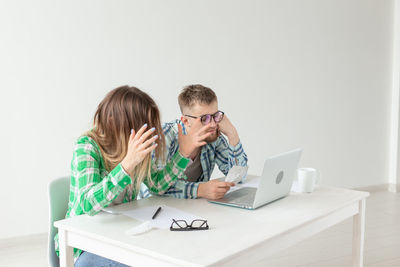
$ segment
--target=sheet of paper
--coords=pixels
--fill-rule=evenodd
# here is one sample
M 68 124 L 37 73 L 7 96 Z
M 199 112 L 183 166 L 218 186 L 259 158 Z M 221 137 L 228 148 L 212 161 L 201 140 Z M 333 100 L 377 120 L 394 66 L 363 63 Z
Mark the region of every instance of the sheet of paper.
M 247 180 L 245 180 L 245 182 L 241 184 L 237 184 L 236 186 L 231 188 L 227 193 L 229 193 L 235 191 L 244 187 L 251 187 L 258 188 L 260 181 L 261 177 L 257 177 Z M 291 189 L 292 192 L 299 192 L 298 183 L 298 181 L 294 179 Z
M 258 188 L 259 182 L 260 184 L 261 177 L 255 177 L 257 178 L 248 179 L 250 180 L 245 180 L 245 181 L 242 185 L 246 187 L 253 187 Z
M 172 219 L 179 220 L 185 220 L 189 223 L 196 219 L 205 219 L 190 213 L 171 207 L 165 205 L 161 205 L 161 210 L 153 221 L 152 217 L 159 206 L 153 206 L 142 208 L 138 208 L 126 211 L 122 211 L 121 214 L 122 214 L 140 221 L 149 221 L 151 226 L 154 228 L 169 229 L 172 223 Z
M 225 179 L 226 182 L 232 182 L 237 183 L 241 181 L 247 174 L 248 166 L 240 166 L 234 165 L 229 171 Z
M 254 178 L 247 180 L 245 180 L 244 183 L 238 184 L 237 184 L 233 187 L 226 193 L 229 193 L 235 191 L 244 187 L 251 187 L 258 188 L 259 183 L 260 181 L 260 177 L 256 177 L 258 178 Z

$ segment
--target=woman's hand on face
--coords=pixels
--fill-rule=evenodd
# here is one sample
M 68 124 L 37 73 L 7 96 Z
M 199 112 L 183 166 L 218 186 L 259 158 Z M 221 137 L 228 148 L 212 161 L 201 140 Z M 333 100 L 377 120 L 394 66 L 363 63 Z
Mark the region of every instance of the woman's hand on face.
M 150 129 L 146 131 L 147 125 L 145 124 L 138 130 L 137 134 L 132 128 L 128 143 L 128 149 L 127 153 L 125 157 L 122 161 L 121 164 L 125 171 L 130 175 L 132 175 L 134 169 L 139 163 L 143 161 L 144 158 L 156 148 L 158 144 L 154 142 L 158 139 L 158 135 L 150 137 L 154 133 L 155 128 Z

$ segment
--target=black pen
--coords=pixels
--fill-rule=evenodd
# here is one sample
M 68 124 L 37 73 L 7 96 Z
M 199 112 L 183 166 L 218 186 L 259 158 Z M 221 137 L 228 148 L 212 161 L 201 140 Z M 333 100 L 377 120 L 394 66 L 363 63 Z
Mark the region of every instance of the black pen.
M 158 214 L 161 210 L 161 207 L 159 207 L 156 211 L 152 217 L 152 219 L 155 219 Z

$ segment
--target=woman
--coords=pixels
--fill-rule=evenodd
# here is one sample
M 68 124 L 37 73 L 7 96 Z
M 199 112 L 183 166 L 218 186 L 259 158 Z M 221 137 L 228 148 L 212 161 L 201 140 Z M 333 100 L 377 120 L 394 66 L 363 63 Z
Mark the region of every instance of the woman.
M 163 170 L 159 170 L 151 164 L 151 154 L 158 160 L 164 161 L 165 140 L 160 122 L 160 115 L 157 106 L 151 97 L 135 87 L 123 86 L 110 91 L 99 105 L 94 117 L 94 128 L 79 138 L 74 149 L 71 165 L 71 173 L 70 196 L 66 218 L 83 214 L 94 215 L 111 204 L 118 204 L 135 200 L 142 182 L 146 184 L 153 193 L 162 194 L 180 178 L 184 178 L 184 170 L 190 160 L 182 156 L 178 151 Z M 117 262 L 86 252 L 74 249 L 75 266 L 126 266 Z M 56 251 L 58 255 L 58 236 L 56 236 Z

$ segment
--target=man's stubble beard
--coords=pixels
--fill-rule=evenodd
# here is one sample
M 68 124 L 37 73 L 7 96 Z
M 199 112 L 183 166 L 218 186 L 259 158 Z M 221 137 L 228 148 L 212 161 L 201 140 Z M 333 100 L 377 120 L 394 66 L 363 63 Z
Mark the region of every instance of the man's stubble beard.
M 220 135 L 220 131 L 219 128 L 217 128 L 215 133 L 214 133 L 205 139 L 205 140 L 207 143 L 211 143 L 217 140 Z

